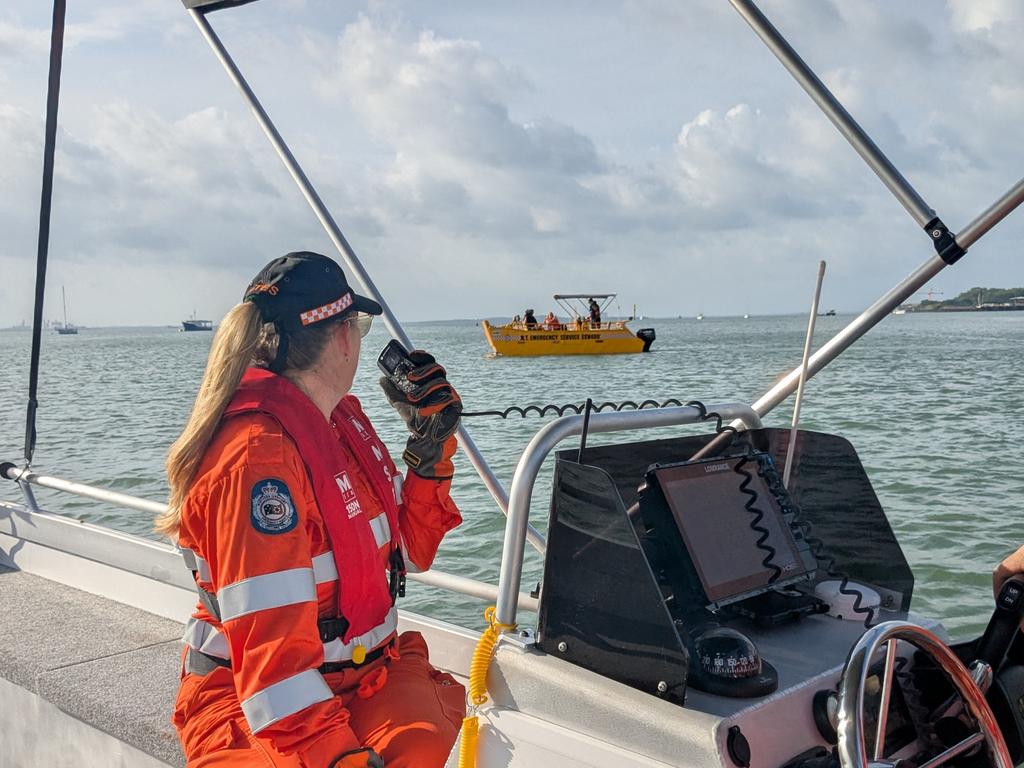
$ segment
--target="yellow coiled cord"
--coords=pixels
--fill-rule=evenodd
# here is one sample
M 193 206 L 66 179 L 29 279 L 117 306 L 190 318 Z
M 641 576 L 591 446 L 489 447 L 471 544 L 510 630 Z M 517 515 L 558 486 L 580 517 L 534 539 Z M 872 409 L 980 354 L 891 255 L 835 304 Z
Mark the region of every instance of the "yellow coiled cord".
M 458 764 L 459 768 L 474 768 L 476 764 L 477 747 L 479 730 L 478 709 L 488 700 L 486 684 L 487 672 L 496 647 L 502 632 L 514 630 L 515 626 L 497 622 L 495 618 L 495 605 L 485 609 L 484 616 L 488 623 L 488 627 L 482 634 L 475 648 L 471 662 L 469 675 L 468 712 L 463 722 L 460 733 L 460 743 Z

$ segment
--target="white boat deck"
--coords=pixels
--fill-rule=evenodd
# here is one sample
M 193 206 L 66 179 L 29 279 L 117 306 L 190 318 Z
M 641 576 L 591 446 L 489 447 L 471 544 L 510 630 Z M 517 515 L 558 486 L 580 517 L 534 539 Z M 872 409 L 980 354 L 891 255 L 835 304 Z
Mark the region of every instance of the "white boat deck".
M 0 716 L 5 725 L 0 744 L 0 766 L 54 765 L 107 766 L 185 766 L 185 761 L 170 717 L 177 688 L 183 624 L 22 571 L 0 568 L 0 602 L 4 607 L 4 620 L 0 625 Z

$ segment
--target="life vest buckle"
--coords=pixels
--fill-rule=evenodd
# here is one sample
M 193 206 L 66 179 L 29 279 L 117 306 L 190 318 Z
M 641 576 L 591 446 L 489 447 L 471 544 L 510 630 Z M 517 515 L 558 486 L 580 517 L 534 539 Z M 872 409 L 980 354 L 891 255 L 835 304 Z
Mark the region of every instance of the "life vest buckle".
M 398 597 L 404 597 L 406 593 L 406 569 L 404 560 L 400 548 L 396 547 L 392 550 L 389 560 L 389 589 L 393 605 Z
M 321 641 L 327 643 L 339 638 L 342 638 L 348 630 L 350 623 L 343 617 L 330 618 L 318 620 L 317 625 Z

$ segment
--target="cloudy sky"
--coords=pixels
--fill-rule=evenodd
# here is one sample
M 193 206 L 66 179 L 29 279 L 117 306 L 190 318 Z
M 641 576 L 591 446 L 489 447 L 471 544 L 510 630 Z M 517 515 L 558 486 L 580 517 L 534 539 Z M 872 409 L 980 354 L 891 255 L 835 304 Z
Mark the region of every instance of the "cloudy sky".
M 798 312 L 808 305 L 819 258 L 829 261 L 823 304 L 842 310 L 860 310 L 931 255 L 924 235 L 724 0 L 486 4 L 266 0 L 210 18 L 400 320 L 508 316 L 530 305 L 546 310 L 553 292 L 617 291 L 624 310 L 634 303 L 648 316 Z M 178 0 L 69 2 L 48 284 L 48 317 L 59 316 L 60 286 L 66 284 L 73 321 L 85 325 L 172 324 L 192 313 L 219 319 L 264 262 L 290 249 L 330 250 L 331 245 Z M 1024 122 L 1024 5 L 1016 0 L 877 1 L 763 0 L 762 8 L 950 227 L 959 230 L 1024 175 L 1021 127 Z M 31 317 L 50 12 L 41 0 L 5 0 L 0 18 L 0 327 Z M 1024 285 L 1024 214 L 1017 212 L 932 283 L 946 297 L 973 286 Z

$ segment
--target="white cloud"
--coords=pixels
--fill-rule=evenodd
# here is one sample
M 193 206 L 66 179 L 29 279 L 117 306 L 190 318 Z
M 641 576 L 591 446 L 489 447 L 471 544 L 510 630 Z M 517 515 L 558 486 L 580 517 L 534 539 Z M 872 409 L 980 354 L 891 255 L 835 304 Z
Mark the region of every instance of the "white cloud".
M 36 54 L 48 51 L 50 40 L 49 31 L 44 29 L 28 29 L 9 22 L 0 22 L 0 56 L 11 56 L 20 55 L 31 52 Z
M 279 211 L 294 212 L 296 205 L 282 205 L 287 198 L 254 161 L 254 137 L 216 108 L 208 108 L 169 122 L 154 112 L 121 102 L 95 106 L 87 134 L 59 133 L 55 169 L 55 234 L 69 245 L 72 257 L 85 259 L 113 251 L 128 250 L 137 258 L 161 260 L 171 256 L 192 262 L 213 243 L 230 243 L 228 251 L 248 239 L 280 222 Z M 0 144 L 17 149 L 6 173 L 12 188 L 26 188 L 39 173 L 42 122 L 21 110 L 0 107 Z M 17 210 L 6 215 L 31 220 L 37 200 L 21 196 L 11 201 Z M 217 252 L 202 257 L 220 261 Z
M 126 6 L 118 7 L 85 8 L 93 14 L 86 20 L 78 20 L 77 14 L 81 9 L 73 7 L 66 17 L 63 50 L 68 51 L 93 43 L 104 43 L 125 38 L 138 28 L 153 27 L 172 22 L 180 16 L 180 12 L 174 13 L 169 5 L 158 0 L 137 0 Z M 7 20 L 0 20 L 0 56 L 12 56 L 30 54 L 34 56 L 49 51 L 51 35 L 49 26 L 33 27 Z M 46 13 L 46 23 L 50 22 L 50 14 Z
M 947 0 L 953 27 L 957 32 L 972 34 L 982 32 L 992 33 L 996 31 L 1012 27 L 1024 21 L 1024 7 L 1015 0 Z
M 560 30 L 539 28 L 527 55 L 517 43 L 454 15 L 422 19 L 375 7 L 355 19 L 334 8 L 334 26 L 303 14 L 301 3 L 286 14 L 267 6 L 277 25 L 260 24 L 261 3 L 238 24 L 223 22 L 224 34 L 350 240 L 394 305 L 411 317 L 510 313 L 550 292 L 572 290 L 583 279 L 641 298 L 650 314 L 694 300 L 728 307 L 737 270 L 772 291 L 744 301 L 741 312 L 788 308 L 791 291 L 827 255 L 831 274 L 849 276 L 851 307 L 872 299 L 878 286 L 854 279 L 859 268 L 883 270 L 895 280 L 929 253 L 927 241 L 832 126 L 729 10 L 704 1 L 683 12 L 670 3 L 640 2 L 626 5 L 621 36 L 596 52 L 559 44 Z M 137 265 L 148 281 L 163 263 L 169 275 L 200 267 L 209 279 L 241 282 L 271 255 L 301 247 L 331 251 L 296 190 L 211 59 L 208 80 L 188 78 L 188 100 L 129 98 L 89 82 L 97 95 L 91 108 L 62 114 L 54 221 L 54 263 Z M 951 1 L 949 22 L 888 5 L 815 3 L 810 6 L 779 0 L 764 8 L 931 204 L 954 226 L 987 205 L 1013 173 L 1023 100 L 1019 81 L 1004 71 L 1017 53 L 1008 50 L 1005 9 L 990 3 L 988 16 Z M 0 183 L 2 190 L 0 259 L 34 253 L 42 117 L 14 97 L 0 108 Z M 155 50 L 135 50 L 133 56 L 209 57 L 194 36 L 152 36 L 168 25 L 132 14 L 124 24 L 96 15 L 79 39 L 132 39 L 138 30 Z M 623 70 L 627 43 L 666 46 L 699 32 L 682 71 Z M 601 83 L 601 111 L 574 98 L 573 85 Z M 39 53 L 46 40 L 8 34 Z M 153 81 L 154 93 L 179 75 L 171 64 L 165 81 Z M 606 39 L 582 27 L 579 39 Z M 233 298 L 237 283 L 216 294 Z M 630 89 L 659 94 L 640 100 Z

